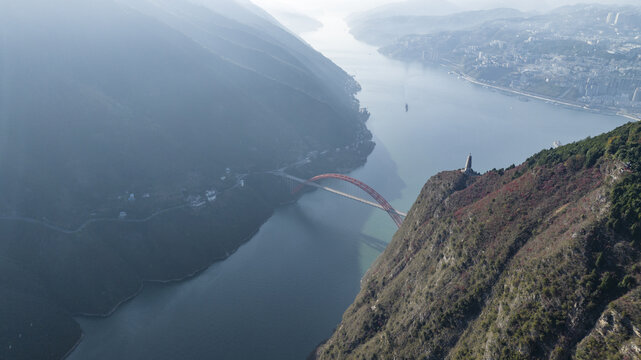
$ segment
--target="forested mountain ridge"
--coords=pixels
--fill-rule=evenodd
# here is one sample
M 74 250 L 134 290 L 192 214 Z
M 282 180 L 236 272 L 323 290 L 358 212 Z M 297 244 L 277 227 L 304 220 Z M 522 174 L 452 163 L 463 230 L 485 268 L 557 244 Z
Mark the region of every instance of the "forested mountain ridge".
M 521 165 L 470 176 L 457 171 L 440 173 L 428 181 L 392 242 L 363 279 L 361 291 L 330 339 L 316 351 L 319 359 L 600 359 L 632 359 L 641 357 L 641 318 L 638 311 L 641 274 L 641 161 L 641 124 L 631 123 L 603 135 L 537 154 Z
M 340 171 L 362 165 L 374 146 L 365 124 L 367 117 L 354 96 L 359 87 L 352 77 L 280 26 L 266 14 L 249 3 L 212 0 L 197 1 L 29 0 L 0 3 L 0 228 L 0 359 L 61 359 L 81 339 L 81 330 L 71 316 L 80 314 L 107 315 L 141 289 L 144 280 L 163 281 L 183 279 L 232 254 L 269 217 L 276 206 L 289 198 L 277 181 L 264 172 L 292 164 L 305 164 L 296 171 L 302 176 L 317 171 Z

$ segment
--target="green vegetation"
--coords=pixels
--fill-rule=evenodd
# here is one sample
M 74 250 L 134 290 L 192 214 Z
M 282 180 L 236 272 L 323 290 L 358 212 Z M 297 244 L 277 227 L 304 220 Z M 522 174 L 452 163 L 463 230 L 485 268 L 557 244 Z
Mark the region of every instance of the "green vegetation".
M 641 237 L 641 175 L 634 174 L 627 177 L 615 186 L 612 192 L 612 211 L 610 216 L 609 223 L 614 229 L 628 234 L 633 237 L 634 241 L 638 244 Z
M 582 167 L 590 168 L 609 160 L 618 160 L 623 162 L 626 173 L 623 179 L 615 185 L 611 192 L 612 202 L 612 208 L 608 223 L 612 228 L 631 236 L 637 243 L 641 237 L 641 123 L 631 123 L 606 134 L 591 138 L 555 149 L 545 150 L 527 160 L 528 167 L 541 166 L 551 167 L 561 163 L 566 163 L 570 169 L 576 170 Z

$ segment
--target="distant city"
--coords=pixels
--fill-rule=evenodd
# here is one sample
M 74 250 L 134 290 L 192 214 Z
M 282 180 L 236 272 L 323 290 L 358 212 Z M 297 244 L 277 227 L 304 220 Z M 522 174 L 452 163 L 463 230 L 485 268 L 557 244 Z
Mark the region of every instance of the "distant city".
M 641 111 L 641 11 L 634 7 L 609 7 L 598 5 L 578 5 L 559 9 L 544 15 L 514 17 L 489 21 L 475 28 L 458 31 L 447 31 L 424 35 L 408 35 L 381 49 L 382 54 L 401 60 L 443 65 L 483 83 L 530 93 L 576 104 L 583 107 L 614 112 L 638 118 Z

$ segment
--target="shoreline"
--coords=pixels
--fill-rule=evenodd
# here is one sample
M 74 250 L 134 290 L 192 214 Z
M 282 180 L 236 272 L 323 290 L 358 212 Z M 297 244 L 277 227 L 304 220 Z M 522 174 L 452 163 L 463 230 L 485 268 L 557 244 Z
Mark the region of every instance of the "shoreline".
M 209 269 L 217 263 L 227 259 L 237 252 L 241 247 L 247 243 L 259 232 L 261 227 L 271 218 L 271 216 L 258 226 L 258 227 L 252 234 L 246 237 L 243 241 L 239 243 L 239 246 L 227 253 L 227 255 L 223 257 L 219 257 L 212 260 L 211 263 L 185 276 L 177 278 L 165 280 L 157 280 L 141 279 L 141 283 L 139 287 L 132 295 L 121 301 L 110 310 L 103 314 L 81 313 L 74 313 L 70 315 L 75 318 L 78 317 L 86 318 L 103 319 L 112 316 L 119 308 L 135 298 L 143 292 L 146 284 L 152 284 L 167 285 L 176 284 L 180 282 L 187 281 L 196 277 Z
M 264 224 L 271 219 L 277 209 L 298 202 L 298 197 L 291 199 L 285 199 L 280 201 L 274 205 L 271 213 L 263 221 L 256 225 L 254 230 L 240 241 L 235 244 L 236 246 L 223 256 L 212 259 L 210 263 L 182 277 L 164 280 L 154 280 L 140 279 L 140 285 L 136 291 L 116 304 L 107 312 L 101 314 L 83 313 L 71 313 L 70 315 L 75 321 L 77 318 L 94 319 L 105 319 L 110 317 L 118 311 L 121 307 L 134 300 L 145 290 L 145 284 L 171 285 L 190 280 L 198 276 L 208 270 L 216 264 L 226 260 L 236 253 L 240 248 L 248 243 L 257 235 Z M 371 151 L 361 159 L 361 163 L 357 166 L 353 166 L 346 168 L 341 167 L 340 165 L 335 168 L 342 171 L 349 172 L 362 167 L 371 153 Z M 77 343 L 66 353 L 62 359 L 67 359 L 81 344 L 85 336 L 84 331 L 81 326 L 81 336 Z M 184 205 L 171 208 L 172 211 L 180 207 L 185 207 L 189 205 Z
M 85 336 L 84 330 L 83 332 L 81 327 L 80 329 L 81 330 L 80 335 L 80 336 L 74 345 L 69 349 L 67 353 L 65 353 L 61 359 L 63 360 L 66 359 L 79 347 L 83 340 Z
M 509 94 L 521 96 L 554 104 L 568 107 L 576 110 L 587 111 L 604 115 L 607 115 L 623 117 L 635 121 L 641 121 L 641 118 L 634 115 L 623 112 L 623 110 L 606 109 L 598 108 L 593 108 L 587 105 L 578 104 L 547 97 L 542 95 L 532 93 L 522 90 L 518 90 L 496 85 L 489 84 L 475 78 L 460 71 L 453 69 L 449 70 L 460 78 L 469 83 L 485 87 Z M 447 65 L 442 65 L 447 68 Z

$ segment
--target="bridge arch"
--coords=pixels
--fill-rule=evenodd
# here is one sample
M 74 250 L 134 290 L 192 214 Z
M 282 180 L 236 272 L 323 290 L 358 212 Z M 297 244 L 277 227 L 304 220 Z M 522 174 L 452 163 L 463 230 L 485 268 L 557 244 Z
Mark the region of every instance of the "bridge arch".
M 292 195 L 298 193 L 306 184 L 329 178 L 341 180 L 352 184 L 363 190 L 367 193 L 379 204 L 383 207 L 383 210 L 387 212 L 399 229 L 402 224 L 403 220 L 399 214 L 385 198 L 368 185 L 354 178 L 345 175 L 332 173 L 328 173 L 315 176 L 309 179 L 306 183 L 299 186 L 292 191 Z

